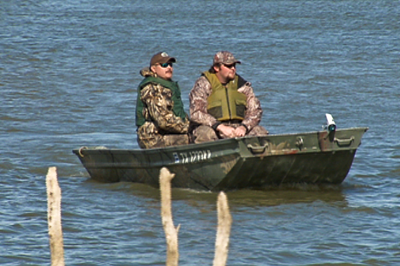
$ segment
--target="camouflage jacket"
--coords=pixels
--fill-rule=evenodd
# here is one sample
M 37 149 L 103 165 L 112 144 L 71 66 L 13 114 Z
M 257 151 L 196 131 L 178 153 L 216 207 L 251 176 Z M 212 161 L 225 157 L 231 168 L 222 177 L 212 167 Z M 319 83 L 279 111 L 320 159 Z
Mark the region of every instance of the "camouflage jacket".
M 151 121 L 151 123 L 146 123 L 141 127 L 148 127 L 148 130 L 143 130 L 151 133 L 161 134 L 176 133 L 187 133 L 189 128 L 189 120 L 186 113 L 186 119 L 184 120 L 173 113 L 174 102 L 172 100 L 172 91 L 169 89 L 164 87 L 159 84 L 147 84 L 140 92 L 140 99 L 144 104 L 143 111 L 143 115 L 146 121 Z M 140 74 L 145 77 L 149 75 L 155 75 L 147 67 L 141 70 Z M 151 129 L 152 132 L 147 131 Z
M 207 110 L 208 103 L 207 100 L 210 95 L 212 91 L 211 85 L 205 76 L 201 76 L 196 82 L 189 95 L 190 107 L 190 112 L 191 120 L 196 123 L 212 127 L 214 125 L 218 123 L 218 120 L 208 113 Z M 251 86 L 251 82 L 248 82 L 237 90 L 242 93 L 244 93 L 247 97 L 247 107 L 244 120 L 241 122 L 247 127 L 248 132 L 260 123 L 262 115 L 262 109 L 259 101 L 256 97 Z

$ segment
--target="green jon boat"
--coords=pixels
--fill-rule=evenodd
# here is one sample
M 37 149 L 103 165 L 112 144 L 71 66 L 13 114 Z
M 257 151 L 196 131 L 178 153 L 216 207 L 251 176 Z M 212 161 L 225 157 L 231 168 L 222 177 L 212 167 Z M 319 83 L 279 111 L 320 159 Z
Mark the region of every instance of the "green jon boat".
M 291 183 L 326 184 L 341 184 L 346 177 L 352 164 L 357 149 L 361 143 L 361 137 L 369 128 L 365 127 L 342 129 L 338 130 L 334 129 L 303 133 L 270 135 L 263 137 L 246 137 L 220 140 L 213 142 L 144 150 L 110 149 L 103 147 L 83 147 L 73 150 L 87 170 L 92 179 L 104 182 L 133 182 L 147 184 L 154 187 L 159 187 L 159 175 L 161 167 L 166 167 L 176 176 L 172 180 L 172 187 L 200 190 L 213 191 L 259 188 L 269 185 L 277 185 Z

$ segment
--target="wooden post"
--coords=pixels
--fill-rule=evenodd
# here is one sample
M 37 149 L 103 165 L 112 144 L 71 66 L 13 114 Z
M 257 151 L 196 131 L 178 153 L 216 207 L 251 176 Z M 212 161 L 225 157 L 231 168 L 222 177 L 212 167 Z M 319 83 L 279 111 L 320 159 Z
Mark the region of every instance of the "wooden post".
M 224 192 L 220 192 L 218 196 L 217 208 L 218 212 L 218 225 L 216 241 L 215 248 L 215 255 L 214 259 L 213 266 L 225 266 L 227 261 L 229 245 L 229 239 L 231 226 L 232 222 L 232 218 L 229 209 L 227 197 Z
M 179 261 L 178 238 L 178 233 L 180 226 L 179 224 L 177 228 L 174 227 L 172 216 L 171 205 L 171 180 L 176 175 L 170 173 L 167 168 L 163 167 L 160 171 L 160 179 L 161 201 L 161 210 L 162 222 L 166 237 L 167 249 L 167 257 L 166 266 L 177 266 Z
M 64 260 L 63 237 L 61 223 L 61 190 L 58 183 L 57 176 L 56 167 L 51 167 L 48 169 L 48 173 L 46 177 L 47 196 L 48 202 L 48 220 L 49 236 L 51 255 L 51 266 L 64 266 L 65 264 Z

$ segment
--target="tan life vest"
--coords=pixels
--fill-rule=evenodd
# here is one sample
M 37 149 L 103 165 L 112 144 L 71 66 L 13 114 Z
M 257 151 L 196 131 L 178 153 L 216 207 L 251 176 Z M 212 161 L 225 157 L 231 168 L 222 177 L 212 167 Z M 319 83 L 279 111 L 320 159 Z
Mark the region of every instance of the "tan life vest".
M 208 104 L 207 109 L 208 113 L 215 117 L 219 121 L 240 120 L 241 122 L 244 118 L 247 105 L 247 97 L 245 94 L 238 92 L 238 82 L 239 78 L 236 74 L 235 79 L 226 84 L 225 86 L 221 84 L 216 75 L 208 71 L 203 73 L 210 83 L 211 83 L 212 91 L 211 95 L 207 98 Z

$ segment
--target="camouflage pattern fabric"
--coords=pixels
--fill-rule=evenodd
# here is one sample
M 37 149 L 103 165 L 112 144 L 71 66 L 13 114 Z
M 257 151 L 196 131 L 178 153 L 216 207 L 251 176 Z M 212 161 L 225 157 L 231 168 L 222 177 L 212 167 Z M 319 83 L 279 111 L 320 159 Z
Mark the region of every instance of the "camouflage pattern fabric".
M 200 125 L 206 126 L 212 130 L 212 126 L 219 121 L 207 112 L 207 104 L 208 106 L 207 98 L 211 95 L 212 90 L 210 82 L 202 75 L 196 82 L 189 95 L 191 121 Z M 247 127 L 248 131 L 246 136 L 263 136 L 268 135 L 268 131 L 263 127 L 258 125 L 261 120 L 262 114 L 263 112 L 261 108 L 260 102 L 256 97 L 250 82 L 248 82 L 237 90 L 247 96 L 247 107 L 244 120 L 240 123 Z M 193 138 L 195 143 L 200 143 L 204 138 L 204 140 L 208 139 L 213 140 L 214 138 L 211 133 L 206 133 L 209 131 L 203 128 L 193 129 Z M 240 124 L 235 125 L 234 123 L 230 126 L 238 127 Z M 222 138 L 219 135 L 218 138 Z
M 191 141 L 194 143 L 200 143 L 212 141 L 225 138 L 225 137 L 220 135 L 211 127 L 203 125 L 201 125 L 197 127 L 192 131 Z M 263 127 L 258 125 L 251 130 L 245 135 L 248 136 L 264 136 L 268 135 L 268 131 Z M 240 127 L 242 125 L 239 123 L 222 123 L 222 124 L 228 125 L 234 128 Z
M 141 148 L 145 149 L 156 148 L 160 148 L 170 146 L 175 146 L 189 144 L 189 134 L 159 134 L 157 129 L 154 123 L 150 122 L 145 122 L 145 124 L 139 128 L 137 133 L 138 137 L 138 143 Z
M 208 126 L 202 125 L 201 125 L 197 127 L 192 131 L 192 142 L 197 144 L 200 143 L 218 140 L 219 138 L 216 133 L 215 130 Z
M 138 128 L 137 134 L 139 146 L 145 149 L 188 144 L 189 140 L 188 132 L 189 128 L 189 119 L 184 120 L 174 114 L 172 110 L 174 105 L 173 101 L 171 100 L 172 94 L 171 90 L 162 86 L 159 84 L 147 84 L 140 92 L 140 100 L 144 103 L 143 114 L 146 120 L 145 124 Z M 141 76 L 153 75 L 155 74 L 145 67 L 141 72 Z
M 220 64 L 220 63 L 229 65 L 232 64 L 237 63 L 241 64 L 242 63 L 238 60 L 236 60 L 232 53 L 227 51 L 220 51 L 215 54 L 213 61 L 213 65 Z

